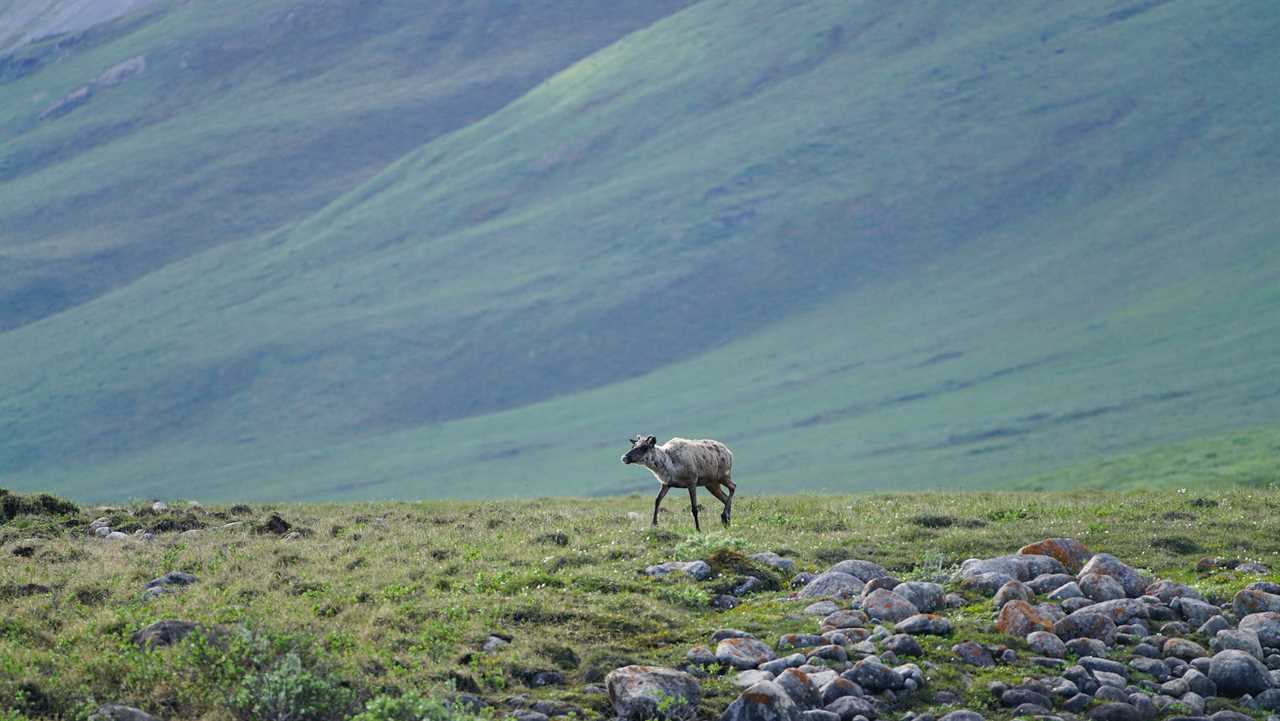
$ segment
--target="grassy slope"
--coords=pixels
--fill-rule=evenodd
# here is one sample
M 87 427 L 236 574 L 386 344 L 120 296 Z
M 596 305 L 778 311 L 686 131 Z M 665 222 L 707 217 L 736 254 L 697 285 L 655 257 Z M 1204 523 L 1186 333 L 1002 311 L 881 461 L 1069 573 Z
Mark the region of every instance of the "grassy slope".
M 651 563 L 709 557 L 716 549 L 775 550 L 795 559 L 798 571 L 817 571 L 847 557 L 873 559 L 902 579 L 936 578 L 966 558 L 1004 554 L 1046 536 L 1069 536 L 1167 578 L 1190 583 L 1219 603 L 1256 577 L 1224 571 L 1198 575 L 1192 568 L 1202 555 L 1280 564 L 1280 498 L 1273 492 L 1236 491 L 1199 496 L 1166 493 L 946 494 L 763 497 L 741 494 L 731 531 L 694 535 L 685 509 L 674 502 L 656 532 L 625 514 L 648 511 L 648 496 L 593 501 L 545 500 L 527 502 L 288 505 L 273 508 L 312 534 L 293 541 L 248 531 L 270 508 L 193 518 L 211 527 L 191 537 L 162 532 L 153 543 L 91 541 L 59 524 L 23 517 L 0 528 L 0 590 L 7 608 L 0 626 L 0 713 L 6 703 L 37 710 L 31 717 L 72 718 L 87 699 L 132 704 L 169 718 L 229 719 L 234 692 L 286 650 L 299 650 L 316 675 L 367 694 L 405 692 L 442 693 L 450 683 L 473 683 L 493 701 L 521 693 L 578 704 L 592 717 L 608 717 L 605 697 L 582 691 L 614 667 L 633 661 L 674 665 L 718 628 L 742 628 L 773 644 L 781 633 L 816 629 L 813 619 L 795 613 L 808 602 L 787 600 L 776 590 L 745 597 L 742 605 L 721 614 L 707 609 L 708 594 L 737 580 L 732 570 L 706 583 L 650 581 L 637 573 Z M 955 668 L 947 648 L 963 639 L 1008 643 L 1029 657 L 1021 642 L 992 635 L 990 601 L 982 600 L 956 616 L 953 638 L 926 640 L 926 659 L 936 664 L 927 691 L 908 702 L 917 711 L 931 707 L 930 693 L 947 688 L 989 718 L 1009 718 L 984 689 L 988 680 L 1013 680 L 1036 673 L 1026 663 L 993 669 Z M 192 643 L 152 653 L 139 652 L 128 640 L 132 632 L 163 617 L 249 628 L 260 644 L 225 649 Z M 197 584 L 149 603 L 139 599 L 145 582 L 171 569 L 195 573 Z M 728 677 L 707 678 L 699 718 L 715 718 L 737 693 Z M 184 514 L 127 516 L 119 510 L 107 513 L 116 526 L 127 529 L 193 521 Z M 566 685 L 529 689 L 525 673 L 558 667 Z M 511 635 L 512 645 L 493 655 L 471 653 L 493 631 Z M 30 560 L 9 555 L 20 544 L 35 549 Z M 236 518 L 250 522 L 232 530 L 216 527 Z M 25 584 L 40 584 L 48 591 L 21 590 Z
M 167 263 L 217 245 L 267 231 L 309 215 L 422 144 L 492 113 L 566 65 L 686 4 L 688 0 L 622 3 L 602 13 L 595 2 L 502 3 L 485 0 L 439 3 L 269 0 L 224 4 L 153 2 L 144 10 L 73 35 L 39 42 L 0 59 L 0 216 L 0 329 L 12 327 L 87 301 Z M 45 110 L 113 65 L 141 55 L 146 70 L 115 85 L 95 85 L 91 99 L 65 113 L 42 119 Z
M 893 7 L 704 2 L 579 63 L 493 117 L 425 146 L 295 229 L 193 258 L 81 309 L 0 337 L 14 352 L 3 357 L 6 456 L 19 484 L 52 486 L 84 497 L 198 487 L 212 497 L 402 496 L 609 492 L 648 481 L 615 465 L 619 439 L 634 431 L 724 436 L 739 448 L 739 477 L 758 488 L 917 486 L 989 481 L 1192 435 L 1276 422 L 1277 255 L 1274 218 L 1277 161 L 1274 107 L 1246 88 L 1268 66 L 1273 6 L 1165 4 L 1134 15 L 1099 6 Z M 633 379 L 536 404 L 541 398 L 628 377 Z M 435 425 L 431 422 L 533 402 L 518 409 Z

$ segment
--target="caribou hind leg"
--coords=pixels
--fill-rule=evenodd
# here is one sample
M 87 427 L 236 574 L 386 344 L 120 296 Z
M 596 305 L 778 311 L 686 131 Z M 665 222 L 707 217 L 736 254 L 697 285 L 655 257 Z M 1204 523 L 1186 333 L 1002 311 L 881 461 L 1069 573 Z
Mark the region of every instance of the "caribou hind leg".
M 727 527 L 730 526 L 732 498 L 731 494 L 727 495 L 721 485 L 717 484 L 711 484 L 706 487 L 716 498 L 722 502 L 724 508 L 720 516 L 723 525 Z

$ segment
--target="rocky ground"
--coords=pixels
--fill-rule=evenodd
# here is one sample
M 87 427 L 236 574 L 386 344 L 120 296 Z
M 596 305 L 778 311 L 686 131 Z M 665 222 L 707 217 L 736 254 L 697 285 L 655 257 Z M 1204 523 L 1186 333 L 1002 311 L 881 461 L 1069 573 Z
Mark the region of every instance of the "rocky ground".
M 1009 680 L 985 683 L 985 691 L 1015 717 L 1070 719 L 1085 716 L 1098 721 L 1151 721 L 1158 718 L 1242 720 L 1259 713 L 1280 713 L 1280 584 L 1263 581 L 1250 584 L 1226 603 L 1213 604 L 1188 585 L 1150 577 L 1107 553 L 1092 554 L 1074 538 L 1051 538 L 1022 547 L 1015 555 L 967 560 L 947 582 L 901 581 L 871 560 L 845 560 L 816 575 L 801 572 L 792 579 L 796 599 L 817 599 L 801 612 L 815 617 L 813 633 L 785 633 L 772 644 L 730 627 L 711 634 L 710 645 L 690 648 L 683 670 L 629 665 L 610 674 L 605 685 L 620 719 L 680 718 L 692 715 L 700 694 L 698 676 L 729 671 L 744 690 L 724 711 L 720 721 L 790 720 L 857 721 L 885 718 L 921 721 L 977 721 L 983 715 L 964 706 L 976 681 L 962 669 L 1003 667 L 1011 672 Z M 1007 639 L 996 643 L 971 638 L 948 618 L 950 612 L 970 606 L 976 598 L 989 599 L 996 631 Z M 648 568 L 650 575 L 676 571 L 703 577 L 711 572 L 707 563 L 698 561 Z M 790 570 L 790 562 L 770 552 L 754 558 L 782 570 Z M 927 689 L 929 711 L 904 710 Z M 925 654 L 925 647 L 948 648 L 949 654 Z M 1267 573 L 1267 567 L 1254 563 L 1244 571 Z M 945 662 L 957 667 L 951 674 L 940 673 Z
M 56 498 L 0 494 L 0 721 L 32 719 L 384 720 L 506 718 L 528 721 L 576 718 L 852 721 L 969 721 L 1020 717 L 1138 721 L 1194 717 L 1275 721 L 1280 712 L 1280 577 L 1270 568 L 1280 550 L 1280 495 L 1245 493 L 1171 499 L 1168 495 L 954 495 L 744 499 L 732 531 L 697 534 L 666 513 L 658 530 L 631 510 L 649 499 L 471 504 L 367 504 L 340 506 L 208 507 L 181 500 L 84 509 Z

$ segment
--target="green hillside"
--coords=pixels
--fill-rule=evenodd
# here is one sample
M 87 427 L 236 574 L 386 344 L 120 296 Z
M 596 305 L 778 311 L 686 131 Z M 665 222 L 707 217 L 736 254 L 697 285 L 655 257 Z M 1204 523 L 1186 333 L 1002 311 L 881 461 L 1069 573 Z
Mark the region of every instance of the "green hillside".
M 187 219 L 218 238 L 211 249 L 162 266 L 113 292 L 0 336 L 0 469 L 13 487 L 49 487 L 80 498 L 186 494 L 202 498 L 471 496 L 613 493 L 653 483 L 616 459 L 633 432 L 724 437 L 736 450 L 739 482 L 770 491 L 988 485 L 1188 438 L 1280 423 L 1280 227 L 1280 118 L 1266 88 L 1279 59 L 1280 8 L 1270 3 L 860 3 L 703 0 L 582 59 L 495 113 L 431 140 L 313 214 L 301 203 L 251 228 L 210 215 Z M 271 144 L 230 99 L 209 102 L 182 141 L 219 156 L 227 146 L 212 132 L 233 118 L 255 143 Z M 39 172 L 0 192 L 5 217 L 57 219 L 81 216 L 22 211 L 41 199 Z M 270 75 L 252 90 L 287 125 L 315 110 L 288 102 Z M 92 186 L 92 162 L 110 163 L 114 145 L 57 167 Z M 316 168 L 318 181 L 340 186 L 335 170 Z M 213 183 L 230 176 L 216 166 L 199 174 Z M 170 158 L 149 130 L 137 139 Z M 162 36 L 171 13 L 145 27 Z M 32 220 L 31 238 L 52 237 Z

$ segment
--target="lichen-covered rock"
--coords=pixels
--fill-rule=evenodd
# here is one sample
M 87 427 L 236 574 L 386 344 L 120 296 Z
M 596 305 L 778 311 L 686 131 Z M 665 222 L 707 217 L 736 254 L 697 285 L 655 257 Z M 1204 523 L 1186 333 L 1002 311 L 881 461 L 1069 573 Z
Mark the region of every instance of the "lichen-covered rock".
M 860 628 L 866 626 L 868 619 L 867 614 L 860 610 L 841 610 L 833 613 L 823 618 L 820 624 L 822 631 L 851 628 Z
M 851 575 L 865 583 L 877 578 L 886 577 L 890 575 L 882 566 L 866 560 L 849 559 L 838 563 L 830 568 L 828 572 L 837 572 Z
M 1125 598 L 1092 603 L 1082 613 L 1107 615 L 1112 621 L 1118 625 L 1130 623 L 1138 619 L 1146 619 L 1149 614 L 1149 606 L 1136 599 Z
M 796 705 L 802 710 L 818 708 L 821 704 L 821 693 L 806 673 L 794 668 L 784 670 L 773 682 L 781 686 Z
M 1075 539 L 1067 538 L 1049 538 L 1042 541 L 1024 546 L 1019 550 L 1019 554 L 1047 556 L 1055 559 L 1063 565 L 1065 569 L 1073 573 L 1077 572 L 1089 559 L 1091 555 L 1085 546 Z
M 863 696 L 862 688 L 849 679 L 837 676 L 826 682 L 820 689 L 822 707 L 826 707 L 839 698 L 847 696 Z
M 892 652 L 898 656 L 919 656 L 923 655 L 923 650 L 918 641 L 911 635 L 907 633 L 899 633 L 885 639 L 883 643 L 885 649 Z
M 1265 648 L 1280 649 L 1280 613 L 1274 612 L 1261 612 L 1240 618 L 1238 628 L 1242 631 L 1248 631 L 1256 634 L 1261 645 Z
M 722 664 L 739 670 L 756 669 L 759 665 L 775 659 L 773 651 L 767 644 L 753 638 L 725 638 L 717 644 L 715 654 L 718 661 Z
M 837 571 L 829 571 L 816 577 L 807 583 L 796 595 L 801 598 L 831 597 L 845 599 L 854 597 L 860 594 L 864 586 L 863 581 L 850 574 Z
M 144 648 L 149 648 L 172 645 L 179 642 L 192 633 L 204 630 L 199 624 L 178 620 L 169 619 L 156 622 L 147 626 L 133 634 L 132 639 L 137 646 Z
M 1022 638 L 1035 631 L 1054 631 L 1054 623 L 1040 613 L 1026 601 L 1014 600 L 1005 604 L 1000 610 L 996 624 L 996 628 L 1003 633 Z
M 804 653 L 797 653 L 784 657 L 775 659 L 771 661 L 761 664 L 758 669 L 773 674 L 775 677 L 790 668 L 797 668 L 806 664 L 807 658 Z
M 701 699 L 701 689 L 696 679 L 690 675 L 674 669 L 659 667 L 633 665 L 616 669 L 606 676 L 605 685 L 614 710 L 618 718 L 624 721 L 644 721 L 648 719 L 667 719 L 673 721 L 692 718 Z
M 1000 587 L 995 594 L 993 598 L 993 604 L 996 609 L 1000 609 L 1008 602 L 1014 600 L 1029 602 L 1034 599 L 1034 594 L 1028 586 L 1020 581 L 1014 580 L 1010 580 Z
M 1245 694 L 1255 695 L 1272 687 L 1271 678 L 1265 665 L 1247 653 L 1237 650 L 1225 650 L 1215 654 L 1212 658 L 1208 675 L 1216 686 L 1219 694 L 1236 699 Z
M 902 689 L 904 681 L 903 677 L 891 668 L 872 658 L 868 658 L 857 662 L 848 674 L 854 682 L 863 688 L 874 693 L 881 691 Z
M 966 664 L 983 667 L 990 667 L 996 665 L 993 656 L 984 646 L 973 641 L 967 641 L 954 645 L 951 650 L 957 659 Z
M 1078 580 L 1091 573 L 1097 573 L 1113 577 L 1121 583 L 1127 596 L 1131 598 L 1142 596 L 1147 586 L 1151 585 L 1151 580 L 1140 572 L 1124 563 L 1111 554 L 1100 553 L 1093 556 L 1082 568 L 1078 574 Z
M 945 595 L 945 589 L 937 583 L 917 581 L 912 581 L 899 584 L 892 588 L 893 592 L 906 599 L 921 612 L 927 613 L 935 611 L 943 607 Z
M 779 650 L 791 649 L 808 648 L 824 645 L 827 641 L 821 635 L 809 634 L 790 633 L 785 634 L 780 637 L 777 645 Z
M 1047 594 L 1069 583 L 1073 583 L 1075 579 L 1073 575 L 1053 573 L 1055 574 L 1042 574 L 1027 582 L 1027 586 L 1036 594 Z
M 939 719 L 939 721 L 984 721 L 983 716 L 976 712 L 966 709 L 960 709 L 946 714 Z
M 802 721 L 802 711 L 780 685 L 772 681 L 763 681 L 748 688 L 729 706 L 720 717 L 720 721 Z
M 1049 556 L 1030 554 L 1014 554 L 988 559 L 969 559 L 963 562 L 957 576 L 961 580 L 987 573 L 996 573 L 1024 582 L 1043 574 L 1052 573 L 1065 573 L 1066 569 L 1061 562 Z
M 1116 632 L 1116 625 L 1110 617 L 1104 614 L 1088 613 L 1087 609 L 1069 615 L 1054 624 L 1052 630 L 1057 636 L 1065 641 L 1082 638 L 1095 639 L 1107 645 L 1114 643 Z
M 959 578 L 959 584 L 963 589 L 977 592 L 987 596 L 992 596 L 1005 584 L 1012 580 L 1016 580 L 1010 575 L 997 572 L 983 572 Z
M 1237 593 L 1233 599 L 1232 608 L 1238 618 L 1243 618 L 1251 614 L 1267 612 L 1280 612 L 1280 595 L 1273 594 L 1258 590 L 1245 589 Z
M 940 615 L 919 613 L 902 620 L 895 624 L 894 630 L 901 634 L 922 635 L 935 635 L 943 636 L 951 634 L 952 626 L 948 619 Z
M 1065 658 L 1067 649 L 1064 642 L 1053 633 L 1045 631 L 1033 631 L 1026 635 L 1026 641 L 1032 652 L 1044 657 L 1058 659 Z
M 1145 721 L 1137 708 L 1128 703 L 1116 702 L 1109 702 L 1097 706 L 1090 710 L 1089 717 L 1092 721 Z
M 1056 588 L 1047 595 L 1050 600 L 1064 601 L 1068 599 L 1083 598 L 1084 594 L 1079 586 L 1074 580 Z
M 883 589 L 879 589 L 866 596 L 862 601 L 862 609 L 871 619 L 878 620 L 896 622 L 903 620 L 918 613 L 918 609 L 909 601 L 893 592 Z
M 870 719 L 876 717 L 876 710 L 874 705 L 866 699 L 858 696 L 845 696 L 837 699 L 825 708 L 825 710 L 837 714 L 842 721 L 852 721 L 859 717 Z
M 1184 596 L 1176 598 L 1170 602 L 1171 608 L 1192 627 L 1198 627 L 1214 616 L 1221 613 L 1219 608 L 1202 600 Z

